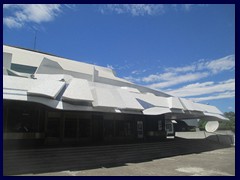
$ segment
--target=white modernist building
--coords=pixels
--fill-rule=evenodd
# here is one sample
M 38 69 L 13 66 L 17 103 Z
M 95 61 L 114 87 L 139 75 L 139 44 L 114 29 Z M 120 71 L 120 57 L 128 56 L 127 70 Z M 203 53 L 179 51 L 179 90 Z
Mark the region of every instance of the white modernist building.
M 176 121 L 188 119 L 203 119 L 211 122 L 210 126 L 216 127 L 218 121 L 227 120 L 219 110 L 213 106 L 197 103 L 184 98 L 174 97 L 168 94 L 135 84 L 117 77 L 115 73 L 112 69 L 75 61 L 45 53 L 17 47 L 3 45 L 3 90 L 4 112 L 4 139 L 7 140 L 42 140 L 49 143 L 73 142 L 77 143 L 97 141 L 120 141 L 137 140 L 151 138 L 160 138 L 171 132 L 171 119 Z

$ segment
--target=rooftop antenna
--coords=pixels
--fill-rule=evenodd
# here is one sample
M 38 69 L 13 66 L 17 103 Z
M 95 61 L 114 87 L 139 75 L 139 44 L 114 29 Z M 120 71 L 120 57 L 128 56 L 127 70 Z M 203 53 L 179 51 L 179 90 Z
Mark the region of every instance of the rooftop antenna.
M 34 50 L 36 50 L 36 46 L 37 34 L 37 30 L 35 30 L 35 34 L 34 43 Z

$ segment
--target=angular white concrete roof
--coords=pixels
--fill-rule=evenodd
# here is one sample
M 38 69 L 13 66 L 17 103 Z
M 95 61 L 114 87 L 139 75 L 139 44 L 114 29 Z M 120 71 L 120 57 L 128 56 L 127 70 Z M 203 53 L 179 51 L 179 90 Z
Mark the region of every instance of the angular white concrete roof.
M 114 72 L 110 69 L 102 67 L 74 61 L 47 54 L 19 48 L 7 46 L 3 46 L 4 56 L 4 66 L 3 85 L 3 99 L 20 100 L 41 103 L 56 109 L 80 111 L 94 111 L 113 112 L 124 113 L 124 112 L 149 115 L 155 115 L 168 114 L 169 116 L 183 119 L 196 118 L 204 118 L 208 120 L 227 120 L 216 107 L 208 105 L 193 102 L 183 98 L 173 97 L 165 93 L 137 85 L 131 83 L 123 79 L 116 77 Z M 11 64 L 16 64 L 24 66 L 33 66 L 37 69 L 34 73 L 22 78 L 21 73 L 8 74 L 11 70 Z

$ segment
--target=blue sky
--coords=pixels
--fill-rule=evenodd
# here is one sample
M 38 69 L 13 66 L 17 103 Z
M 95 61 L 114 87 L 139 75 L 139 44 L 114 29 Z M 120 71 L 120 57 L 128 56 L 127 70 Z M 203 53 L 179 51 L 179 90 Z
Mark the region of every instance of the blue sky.
M 166 92 L 175 96 L 188 98 L 198 102 L 217 106 L 222 112 L 235 111 L 235 5 L 181 4 L 140 4 L 82 5 L 52 4 L 44 5 L 14 5 L 4 4 L 3 9 L 3 44 L 18 46 L 34 49 L 35 32 L 37 36 L 36 45 L 37 50 L 50 53 L 71 59 L 108 67 L 114 69 L 119 77 L 124 78 L 135 83 Z

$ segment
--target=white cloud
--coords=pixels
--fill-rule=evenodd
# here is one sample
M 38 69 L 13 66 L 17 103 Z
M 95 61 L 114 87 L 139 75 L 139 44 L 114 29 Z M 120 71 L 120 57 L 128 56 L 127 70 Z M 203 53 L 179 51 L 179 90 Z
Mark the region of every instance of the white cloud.
M 75 8 L 78 6 L 75 4 L 65 4 L 63 5 L 70 9 L 75 10 Z
M 211 82 L 197 83 L 188 85 L 181 88 L 170 91 L 167 92 L 175 96 L 185 97 L 198 96 L 206 94 L 218 93 L 231 92 L 235 92 L 235 79 L 228 79 L 230 80 L 220 82 L 218 83 Z
M 5 4 L 3 7 L 4 9 L 11 10 L 14 12 L 11 16 L 8 16 L 3 18 L 3 22 L 7 27 L 12 28 L 19 28 L 23 27 L 26 23 L 31 22 L 37 23 L 39 24 L 43 22 L 48 22 L 53 20 L 57 16 L 61 13 L 61 5 L 59 4 L 15 4 L 13 5 L 9 4 Z
M 16 20 L 15 18 L 11 17 L 5 17 L 7 18 L 3 18 L 3 25 L 4 23 L 7 27 L 12 28 L 20 28 L 24 25 L 23 24 L 17 21 Z
M 169 78 L 168 81 L 157 83 L 153 83 L 155 84 L 148 85 L 148 87 L 156 89 L 159 89 L 168 87 L 182 83 L 190 82 L 193 81 L 198 80 L 200 79 L 208 76 L 208 73 L 206 72 L 202 72 L 204 73 L 190 73 L 182 75 L 175 75 Z
M 100 9 L 101 13 L 113 12 L 118 14 L 122 14 L 125 13 L 130 14 L 133 16 L 137 16 L 152 15 L 161 14 L 165 12 L 164 7 L 164 5 L 160 4 L 108 4 L 110 5 L 105 5 Z
M 146 72 L 148 70 L 144 69 L 142 70 L 133 70 L 131 73 L 131 74 L 138 75 Z
M 172 5 L 164 4 L 110 4 L 106 5 L 101 6 L 100 4 L 99 9 L 102 14 L 110 13 L 123 14 L 130 14 L 133 16 L 155 15 L 160 15 L 166 13 L 168 10 L 173 9 L 176 11 L 180 10 L 181 11 L 190 11 L 194 6 L 201 7 L 207 7 L 207 5 L 197 4 L 170 4 Z
M 194 65 L 190 65 L 188 66 L 173 68 L 174 67 L 166 68 L 165 67 L 165 71 L 176 72 L 186 72 L 195 71 L 196 70 L 196 66 Z
M 222 58 L 217 59 L 213 60 L 200 60 L 189 65 L 184 66 L 180 67 L 170 67 L 164 68 L 163 73 L 150 74 L 150 75 L 143 77 L 140 76 L 137 71 L 132 71 L 132 75 L 124 78 L 132 82 L 143 83 L 144 85 L 154 89 L 159 89 L 163 90 L 167 93 L 179 97 L 186 97 L 190 98 L 195 101 L 204 101 L 216 99 L 230 98 L 235 97 L 235 79 L 229 79 L 224 81 L 218 82 L 209 81 L 200 83 L 193 83 L 177 89 L 173 87 L 180 84 L 187 83 L 197 81 L 206 77 L 213 76 L 224 71 L 228 71 L 235 70 L 235 55 L 230 55 Z
M 15 6 L 14 4 L 3 4 L 3 9 L 5 9 Z
M 141 82 L 141 78 L 136 78 L 132 76 L 131 76 L 122 77 L 128 81 L 133 82 Z
M 207 61 L 203 59 L 199 60 L 196 64 L 195 62 L 196 70 L 208 70 L 212 72 L 214 74 L 218 73 L 222 71 L 229 70 L 233 70 L 235 67 L 235 55 L 230 55 L 222 58 L 216 59 L 211 61 Z
M 233 97 L 235 93 L 235 79 L 230 79 L 226 81 L 218 82 L 218 83 L 210 81 L 201 83 L 193 83 L 177 89 L 174 88 L 174 86 L 185 83 L 193 82 L 211 76 L 213 76 L 224 71 L 235 70 L 235 55 L 231 55 L 219 59 L 211 60 L 202 60 L 195 62 L 190 65 L 179 67 L 169 67 L 165 68 L 163 73 L 150 74 L 150 75 L 141 77 L 141 71 L 137 71 L 135 70 L 131 72 L 131 76 L 123 77 L 127 80 L 136 83 L 142 83 L 146 86 L 150 88 L 163 90 L 168 93 L 175 96 L 185 97 L 189 97 L 196 98 L 193 100 L 200 101 L 215 99 L 220 99 L 224 98 Z M 208 96 L 204 97 L 193 97 L 196 96 L 200 96 L 208 94 Z
M 235 68 L 235 56 L 233 55 L 229 55 L 231 56 L 227 56 L 216 60 L 210 61 L 212 62 L 208 62 L 204 65 L 206 65 L 206 69 L 207 68 L 213 72 L 215 74 L 222 71 L 226 70 L 230 70 L 234 68 Z
M 146 77 L 144 77 L 143 76 L 142 81 L 147 83 L 150 82 L 165 81 L 163 80 L 167 81 L 171 80 L 175 78 L 177 74 L 174 72 L 165 72 L 167 73 L 157 74 L 152 74 Z
M 131 76 L 130 78 L 132 82 L 141 82 L 147 84 L 148 87 L 156 89 L 160 88 L 164 88 L 188 82 L 196 81 L 203 78 L 220 73 L 223 71 L 232 70 L 236 69 L 235 68 L 235 57 L 234 55 L 231 55 L 218 59 L 208 61 L 206 60 L 200 60 L 189 65 L 184 66 L 180 67 L 169 67 L 165 68 L 163 73 L 149 74 L 151 75 L 140 77 L 135 77 Z M 141 75 L 140 71 L 132 71 L 132 73 L 130 74 L 137 76 L 142 76 Z
M 181 73 L 185 72 L 202 71 L 207 70 L 214 74 L 219 73 L 223 71 L 229 70 L 233 70 L 235 67 L 235 55 L 230 55 L 217 59 L 208 61 L 203 59 L 202 59 L 197 62 L 195 62 L 191 65 L 189 65 L 181 67 L 171 67 L 165 68 L 165 71 L 168 72 Z
M 204 97 L 190 98 L 188 99 L 194 100 L 192 101 L 198 102 L 210 100 L 222 99 L 229 98 L 234 98 L 235 96 L 235 91 L 228 91 L 226 92 L 217 94 L 217 95 L 208 96 Z M 227 108 L 229 109 L 231 108 L 232 110 L 232 107 Z
M 134 70 L 130 73 L 133 74 L 139 74 L 139 71 L 138 70 Z
M 191 7 L 195 4 L 183 4 L 182 6 L 184 10 L 189 11 L 190 11 Z

